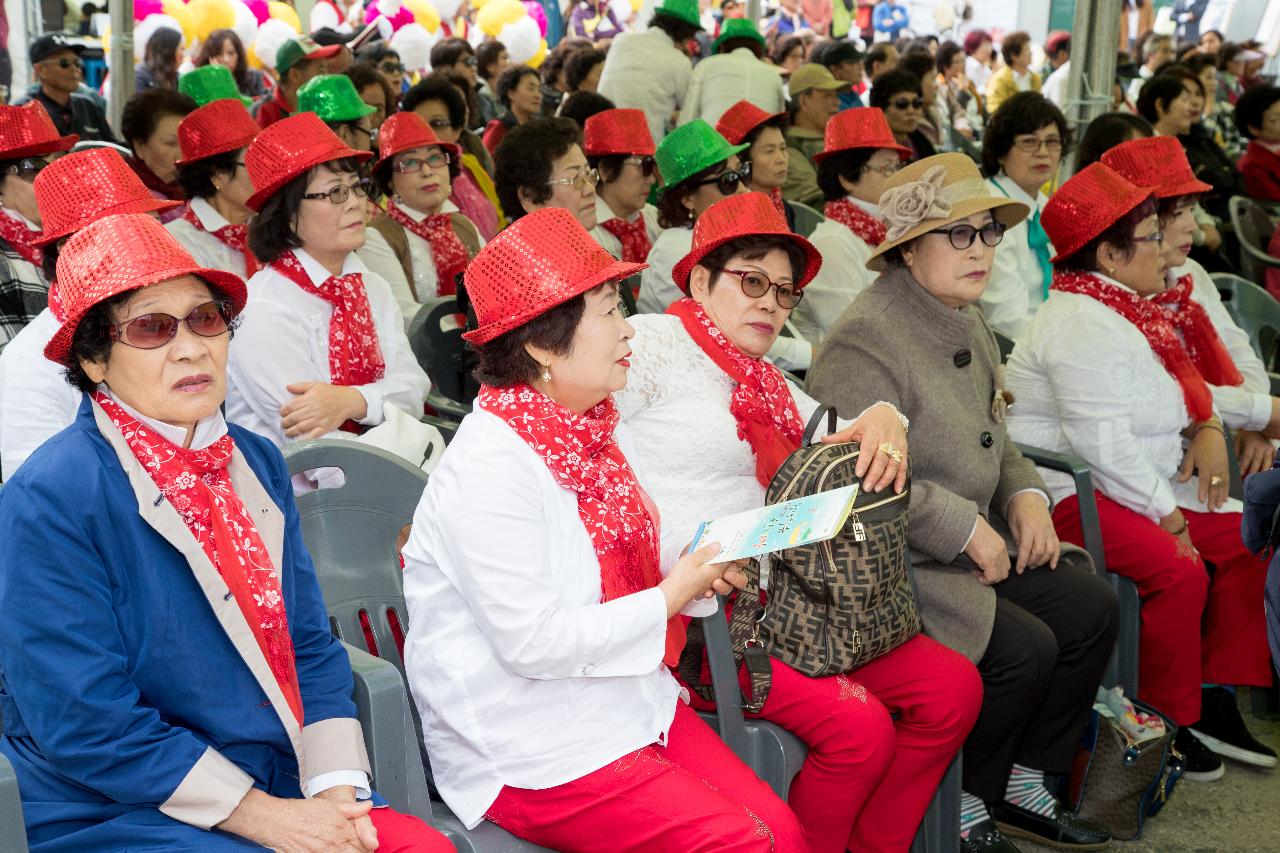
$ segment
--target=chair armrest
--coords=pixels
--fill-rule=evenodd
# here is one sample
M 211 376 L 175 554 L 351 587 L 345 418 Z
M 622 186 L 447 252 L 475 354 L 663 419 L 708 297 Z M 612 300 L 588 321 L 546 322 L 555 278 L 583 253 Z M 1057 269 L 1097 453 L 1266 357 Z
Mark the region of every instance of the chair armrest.
M 27 853 L 28 849 L 23 815 L 17 777 L 11 765 L 5 756 L 0 755 L 0 849 L 8 853 Z
M 749 741 L 745 726 L 740 688 L 733 660 L 731 643 L 725 612 L 725 600 L 720 596 L 718 612 L 699 619 L 703 629 L 715 703 L 719 734 L 721 738 L 740 759 L 751 766 Z
M 471 412 L 472 408 L 469 404 L 465 404 L 451 399 L 434 390 L 428 392 L 426 403 L 437 415 L 443 418 L 459 421 Z
M 1268 377 L 1270 384 L 1270 394 L 1273 396 L 1280 396 L 1280 374 L 1268 372 Z

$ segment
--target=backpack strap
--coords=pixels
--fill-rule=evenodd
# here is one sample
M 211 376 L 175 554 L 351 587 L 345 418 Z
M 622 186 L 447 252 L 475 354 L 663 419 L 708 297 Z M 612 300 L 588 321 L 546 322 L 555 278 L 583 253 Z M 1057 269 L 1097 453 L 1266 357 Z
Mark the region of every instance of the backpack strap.
M 837 411 L 832 407 L 820 405 L 814 412 L 806 426 L 800 447 L 806 447 L 812 443 L 824 415 L 827 417 L 827 435 L 836 432 L 837 420 Z

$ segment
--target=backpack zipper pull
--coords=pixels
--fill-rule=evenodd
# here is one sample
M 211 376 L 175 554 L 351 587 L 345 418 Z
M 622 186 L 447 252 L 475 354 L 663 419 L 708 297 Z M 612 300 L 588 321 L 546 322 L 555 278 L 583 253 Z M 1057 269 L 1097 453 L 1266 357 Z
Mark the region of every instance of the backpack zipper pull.
M 867 539 L 865 527 L 855 514 L 852 518 L 853 524 L 852 529 L 854 538 L 856 542 L 863 542 Z

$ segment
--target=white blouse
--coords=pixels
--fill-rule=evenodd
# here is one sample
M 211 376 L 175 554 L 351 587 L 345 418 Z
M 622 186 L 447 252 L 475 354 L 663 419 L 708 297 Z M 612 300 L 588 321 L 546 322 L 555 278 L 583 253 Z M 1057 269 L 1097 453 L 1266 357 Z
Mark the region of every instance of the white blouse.
M 231 224 L 204 198 L 194 198 L 189 203 L 190 208 L 205 230 L 201 230 L 181 216 L 164 224 L 166 229 L 193 257 L 201 266 L 230 272 L 242 278 L 247 278 L 247 261 L 243 253 L 226 245 L 211 232 Z
M 45 358 L 43 349 L 61 326 L 47 307 L 18 333 L 0 352 L 0 470 L 7 481 L 40 445 L 74 421 L 82 399 L 82 393 L 67 382 L 63 367 Z
M 1043 272 L 1028 242 L 1029 218 L 1007 230 L 1000 244 L 996 247 L 994 262 L 987 287 L 978 302 L 991 327 L 1015 341 L 1020 339 L 1038 308 L 1045 303 Z M 987 181 L 993 195 L 1026 203 L 1034 211 L 1042 209 L 1049 199 L 1041 192 L 1033 199 L 1008 177 L 1002 175 Z M 1050 258 L 1056 253 L 1050 242 L 1048 249 Z
M 540 790 L 578 779 L 639 748 L 666 741 L 681 689 L 662 662 L 667 618 L 664 594 L 656 587 L 602 603 L 600 568 L 590 537 L 579 516 L 575 494 L 557 484 L 545 463 L 502 419 L 478 409 L 467 416 L 430 479 L 417 510 L 405 555 L 404 586 L 410 625 L 405 644 L 406 673 L 423 721 L 424 739 L 436 783 L 444 800 L 468 828 L 477 825 L 504 785 Z M 619 444 L 630 458 L 625 429 L 618 429 Z
M 847 307 L 874 281 L 878 273 L 865 268 L 874 248 L 844 225 L 832 219 L 823 219 L 808 238 L 822 256 L 822 265 L 817 275 L 804 289 L 804 298 L 794 310 L 791 319 L 802 336 L 816 347 L 829 334 Z M 850 197 L 850 201 L 874 216 L 878 216 L 878 207 Z
M 283 445 L 295 440 L 285 437 L 279 409 L 293 398 L 285 386 L 303 382 L 332 383 L 329 366 L 329 326 L 333 305 L 316 295 L 306 292 L 269 265 L 258 272 L 248 281 L 249 299 L 231 343 L 228 370 L 227 419 Z M 430 383 L 411 350 L 405 332 L 402 316 L 385 279 L 369 271 L 353 252 L 344 261 L 342 274 L 361 272 L 386 368 L 384 379 L 356 388 L 366 400 L 367 414 L 359 423 L 371 426 L 383 423 L 383 402 L 391 403 L 419 419 Z M 330 276 L 328 271 L 302 249 L 293 250 L 312 282 L 319 286 Z M 335 432 L 325 437 L 346 438 L 346 433 Z

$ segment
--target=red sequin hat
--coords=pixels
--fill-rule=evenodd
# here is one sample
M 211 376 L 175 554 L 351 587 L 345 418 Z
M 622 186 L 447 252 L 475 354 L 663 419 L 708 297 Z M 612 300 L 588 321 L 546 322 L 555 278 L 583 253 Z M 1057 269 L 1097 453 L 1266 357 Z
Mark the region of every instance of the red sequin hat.
M 1070 257 L 1126 214 L 1154 195 L 1154 188 L 1136 186 L 1117 172 L 1101 162 L 1095 162 L 1076 174 L 1054 193 L 1041 212 L 1041 223 L 1058 253 L 1051 261 L 1058 263 Z
M 44 246 L 75 232 L 97 219 L 118 214 L 156 212 L 170 209 L 182 203 L 154 197 L 116 150 L 109 148 L 95 148 L 68 154 L 55 160 L 36 175 L 32 186 L 44 229 L 34 244 Z
M 60 136 L 58 130 L 42 105 L 34 100 L 22 106 L 0 105 L 0 156 L 4 159 L 17 159 L 68 150 L 80 139 L 76 134 Z
M 746 136 L 763 123 L 786 116 L 786 112 L 769 113 L 747 100 L 742 100 L 730 107 L 720 118 L 714 129 L 734 145 L 742 143 Z
M 184 117 L 178 127 L 178 140 L 182 156 L 175 165 L 184 166 L 209 157 L 243 148 L 249 145 L 262 129 L 239 100 L 219 99 L 210 102 Z
M 824 150 L 814 155 L 815 162 L 819 162 L 826 157 L 837 152 L 858 149 L 890 149 L 896 151 L 903 157 L 910 156 L 911 150 L 897 142 L 882 110 L 874 107 L 844 109 L 828 121 L 825 131 Z
M 474 345 L 484 344 L 516 328 L 556 306 L 603 283 L 624 279 L 646 268 L 648 264 L 619 262 L 602 248 L 567 210 L 556 208 L 544 208 L 522 217 L 502 231 L 478 253 L 466 270 L 465 279 L 468 294 L 476 311 L 479 327 L 462 336 Z
M 1131 140 L 1117 145 L 1102 155 L 1100 161 L 1137 186 L 1154 186 L 1157 198 L 1170 198 L 1212 191 L 1213 186 L 1197 179 L 1181 145 L 1174 136 L 1156 136 Z
M 314 113 L 304 112 L 281 120 L 261 131 L 250 145 L 245 156 L 246 166 L 255 192 L 245 204 L 258 213 L 267 200 L 293 179 L 324 163 L 345 158 L 367 159 L 372 153 L 351 149 Z
M 378 132 L 378 147 L 380 156 L 374 167 L 376 169 L 384 162 L 399 153 L 416 148 L 432 146 L 437 146 L 452 153 L 455 158 L 459 157 L 460 149 L 458 145 L 441 141 L 424 118 L 413 112 L 398 112 L 387 118 Z
M 588 156 L 629 155 L 652 156 L 656 155 L 656 145 L 650 132 L 644 112 L 637 109 L 609 109 L 589 117 L 584 124 L 584 153 Z
M 93 306 L 120 293 L 190 275 L 199 277 L 231 299 L 236 315 L 243 309 L 247 298 L 246 286 L 238 276 L 224 271 L 202 268 L 165 228 L 153 217 L 146 214 L 125 214 L 98 219 L 73 235 L 62 247 L 57 263 L 58 290 L 63 309 L 63 323 L 43 350 L 46 358 L 59 364 L 67 365 L 73 337 L 79 323 Z
M 821 267 L 822 259 L 818 250 L 806 239 L 790 231 L 784 218 L 767 195 L 758 191 L 730 196 L 710 206 L 695 222 L 691 251 L 675 265 L 672 274 L 674 282 L 684 291 L 688 292 L 690 272 L 707 254 L 727 242 L 738 238 L 774 235 L 785 237 L 803 249 L 807 259 L 804 272 L 794 284 L 795 288 L 802 288 L 812 280 Z

